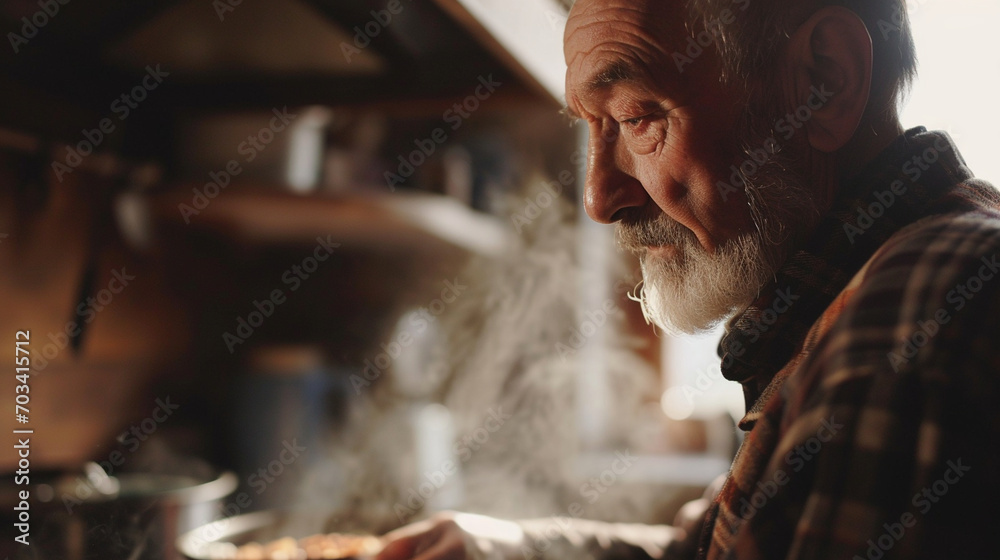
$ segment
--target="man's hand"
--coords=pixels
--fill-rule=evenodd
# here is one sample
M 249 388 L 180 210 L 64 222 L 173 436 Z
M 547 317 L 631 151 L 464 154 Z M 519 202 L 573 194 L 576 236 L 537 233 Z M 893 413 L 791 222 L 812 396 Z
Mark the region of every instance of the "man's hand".
M 388 543 L 375 560 L 502 560 L 522 558 L 521 548 L 530 544 L 532 538 L 552 539 L 551 530 L 558 528 L 566 544 L 579 548 L 579 552 L 602 557 L 598 550 L 609 552 L 612 541 L 641 550 L 649 550 L 649 545 L 665 546 L 663 559 L 677 560 L 694 558 L 706 512 L 724 480 L 724 475 L 706 490 L 703 498 L 687 503 L 677 514 L 674 526 L 612 525 L 582 520 L 563 520 L 567 525 L 557 524 L 552 518 L 528 520 L 519 523 L 473 514 L 450 512 L 439 513 L 429 519 L 392 531 L 382 538 Z
M 456 522 L 454 513 L 446 512 L 435 515 L 429 519 L 406 526 L 386 534 L 383 538 L 387 543 L 384 549 L 377 555 L 376 560 L 463 560 L 467 558 L 466 545 L 467 535 Z
M 442 512 L 427 520 L 393 531 L 383 538 L 389 542 L 375 560 L 454 560 L 458 559 L 481 560 L 502 560 L 518 557 L 518 547 L 524 543 L 524 530 L 515 522 L 479 515 L 466 513 Z

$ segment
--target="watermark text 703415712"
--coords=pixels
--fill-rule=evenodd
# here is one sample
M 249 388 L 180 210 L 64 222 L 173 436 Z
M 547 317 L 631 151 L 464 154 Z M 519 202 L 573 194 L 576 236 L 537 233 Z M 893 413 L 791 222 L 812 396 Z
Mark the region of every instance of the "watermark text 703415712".
M 30 470 L 30 437 L 34 429 L 14 429 L 13 432 L 16 442 L 13 447 L 17 454 L 18 468 L 15 472 L 15 484 L 20 487 L 17 491 L 13 511 L 17 533 L 14 540 L 23 545 L 30 545 L 30 491 L 28 487 Z M 15 332 L 15 420 L 21 424 L 28 424 L 30 411 L 28 406 L 30 402 L 30 330 Z

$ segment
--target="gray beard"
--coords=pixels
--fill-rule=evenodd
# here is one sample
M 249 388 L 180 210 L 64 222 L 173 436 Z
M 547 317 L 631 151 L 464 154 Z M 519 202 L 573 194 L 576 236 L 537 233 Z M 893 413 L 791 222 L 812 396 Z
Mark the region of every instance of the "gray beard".
M 644 279 L 632 297 L 640 303 L 646 320 L 671 334 L 694 334 L 709 331 L 751 303 L 794 249 L 797 240 L 814 225 L 819 214 L 815 199 L 796 163 L 779 150 L 751 176 L 743 176 L 754 227 L 719 245 L 714 253 L 709 253 L 698 241 L 694 233 L 661 212 L 656 217 L 628 216 L 618 224 L 617 233 L 620 246 L 639 255 Z M 747 134 L 742 144 L 746 153 L 760 148 L 771 135 Z M 666 259 L 651 255 L 645 247 L 669 245 L 677 248 L 678 256 Z

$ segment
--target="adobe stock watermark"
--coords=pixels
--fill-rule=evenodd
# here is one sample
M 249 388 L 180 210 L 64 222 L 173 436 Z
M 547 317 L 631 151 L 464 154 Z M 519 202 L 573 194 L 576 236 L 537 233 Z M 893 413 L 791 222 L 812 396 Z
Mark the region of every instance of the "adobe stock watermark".
M 204 184 L 202 188 L 192 188 L 193 195 L 190 204 L 184 203 L 178 204 L 178 210 L 185 223 L 190 225 L 191 217 L 199 215 L 225 189 L 229 186 L 233 179 L 243 171 L 240 161 L 231 158 L 221 170 L 209 172 L 209 182 Z M 250 163 L 274 141 L 277 135 L 287 129 L 296 118 L 298 114 L 289 113 L 286 105 L 280 109 L 272 108 L 272 116 L 267 126 L 261 127 L 256 133 L 249 136 L 237 146 L 237 153 L 243 156 L 243 163 Z
M 962 458 L 953 461 L 949 459 L 946 464 L 948 468 L 940 478 L 914 495 L 911 500 L 912 507 L 918 510 L 921 515 L 926 515 L 938 503 L 944 498 L 951 488 L 956 484 L 970 471 L 972 467 L 962 464 Z M 910 511 L 903 512 L 899 519 L 891 523 L 887 522 L 883 524 L 885 532 L 877 537 L 867 541 L 868 547 L 863 558 L 856 554 L 852 560 L 879 560 L 903 538 L 908 530 L 917 524 L 918 518 Z
M 607 323 L 613 314 L 619 314 L 623 312 L 613 299 L 606 299 L 600 307 L 584 313 L 582 319 L 572 328 L 566 342 L 560 341 L 555 344 L 555 349 L 562 361 L 565 362 L 586 345 L 587 340 L 596 335 Z
M 749 332 L 751 336 L 748 342 L 752 344 L 757 342 L 762 334 L 767 332 L 777 321 L 780 316 L 789 311 L 794 304 L 801 297 L 792 293 L 791 286 L 784 289 L 779 289 L 775 290 L 775 298 L 771 306 L 760 313 L 759 317 L 752 319 Z
M 510 218 L 518 234 L 522 233 L 524 227 L 529 225 L 543 214 L 543 210 L 550 208 L 560 197 L 566 188 L 575 182 L 574 174 L 568 170 L 564 170 L 558 174 L 556 180 L 543 182 L 542 189 L 533 196 L 525 197 L 523 206 L 520 212 L 514 212 Z
M 509 215 L 516 230 L 519 234 L 523 232 L 524 227 L 529 225 L 542 215 L 542 211 L 551 207 L 556 199 L 562 194 L 564 188 L 572 184 L 575 180 L 575 170 L 587 161 L 589 146 L 576 149 L 569 157 L 570 167 L 561 171 L 555 181 L 548 181 L 543 184 L 543 190 L 532 196 L 526 197 L 521 210 Z M 602 128 L 598 143 L 593 147 L 595 154 L 600 154 L 617 141 L 619 135 L 617 131 L 609 127 Z
M 248 313 L 245 318 L 241 316 L 236 318 L 236 326 L 233 332 L 226 331 L 222 334 L 222 338 L 230 354 L 234 354 L 238 346 L 244 344 L 264 322 L 268 318 L 272 316 L 278 307 L 287 301 L 288 294 L 297 291 L 319 268 L 320 264 L 328 260 L 340 244 L 331 241 L 331 236 L 316 238 L 317 243 L 311 254 L 284 271 L 281 276 L 282 285 L 288 288 L 287 294 L 284 288 L 274 288 L 262 302 L 254 299 L 252 303 L 253 310 Z
M 411 488 L 405 494 L 405 503 L 397 500 L 393 509 L 400 523 L 406 523 L 415 514 L 422 509 L 431 498 L 459 471 L 460 467 L 473 457 L 475 453 L 488 444 L 493 434 L 499 431 L 512 416 L 502 411 L 502 406 L 487 410 L 487 416 L 483 425 L 454 443 L 452 449 L 454 456 L 458 456 L 458 463 L 452 460 L 446 460 L 437 470 L 423 472 L 424 480 L 415 488 Z
M 22 17 L 20 21 L 22 25 L 20 29 L 20 34 L 13 32 L 8 32 L 7 37 L 15 54 L 19 54 L 21 47 L 25 45 L 38 34 L 41 29 L 48 25 L 50 21 L 60 13 L 61 7 L 67 5 L 72 0 L 39 0 L 37 3 L 40 9 L 29 16 Z
M 263 494 L 269 486 L 275 482 L 285 471 L 286 467 L 292 465 L 303 453 L 307 451 L 306 447 L 297 445 L 297 438 L 293 438 L 290 442 L 285 439 L 282 443 L 282 449 L 276 457 L 266 465 L 262 467 L 247 477 L 247 482 L 250 487 L 254 489 L 257 495 Z
M 693 411 L 697 398 L 701 398 L 712 388 L 722 382 L 727 382 L 721 371 L 732 366 L 734 361 L 745 353 L 746 349 L 738 340 L 730 351 L 724 355 L 721 363 L 708 364 L 691 382 L 681 385 L 676 385 L 667 389 L 662 397 L 662 401 L 665 411 Z M 776 289 L 773 303 L 752 320 L 749 329 L 750 338 L 747 342 L 751 344 L 756 343 L 764 333 L 771 329 L 781 315 L 788 312 L 801 297 L 792 293 L 791 287 L 783 289 Z M 687 416 L 684 412 L 678 413 Z
M 721 361 L 708 364 L 689 382 L 682 385 L 675 385 L 668 388 L 661 399 L 665 410 L 692 411 L 698 398 L 701 398 L 714 387 L 720 384 L 732 383 L 724 377 L 722 371 L 732 367 L 735 361 L 746 353 L 747 347 L 740 341 L 735 341 L 729 351 L 724 354 Z M 789 311 L 800 296 L 794 295 L 790 288 L 774 290 L 777 296 L 771 306 L 766 309 L 751 323 L 749 344 L 756 343 L 762 334 L 768 331 L 777 321 L 780 316 Z
M 707 23 L 706 28 L 702 30 L 693 37 L 688 37 L 686 48 L 684 52 L 676 51 L 671 55 L 679 73 L 683 73 L 688 65 L 692 64 L 704 53 L 704 49 L 715 43 L 722 34 L 722 29 L 736 21 L 737 14 L 732 11 L 729 7 L 720 12 L 719 17 Z M 738 8 L 740 12 L 744 12 L 748 9 L 751 0 L 731 0 Z
M 829 419 L 824 419 L 815 436 L 810 438 L 787 453 L 784 460 L 785 464 L 795 473 L 800 472 L 820 451 L 825 443 L 831 441 L 844 426 L 836 423 L 835 419 L 832 415 Z M 779 468 L 774 471 L 769 480 L 757 481 L 756 488 L 749 500 L 745 497 L 741 499 L 740 517 L 748 521 L 754 517 L 760 509 L 766 505 L 768 501 L 776 496 L 779 490 L 790 482 L 791 477 L 785 468 Z
M 437 127 L 431 131 L 427 137 L 415 139 L 413 143 L 416 148 L 407 154 L 399 154 L 396 160 L 398 164 L 395 171 L 385 171 L 383 176 L 390 191 L 395 192 L 396 186 L 404 183 L 449 139 L 449 132 L 442 127 Z M 452 132 L 459 130 L 467 119 L 483 105 L 504 83 L 494 80 L 493 75 L 484 76 L 480 75 L 478 79 L 479 83 L 471 94 L 444 111 L 442 115 L 442 120 L 449 125 Z
M 192 533 L 192 543 L 200 548 L 215 541 L 228 532 L 231 519 L 243 513 L 249 512 L 253 505 L 255 496 L 260 496 L 284 474 L 289 467 L 308 451 L 306 447 L 298 445 L 296 438 L 289 441 L 283 439 L 281 449 L 272 460 L 254 472 L 247 476 L 246 482 L 254 491 L 254 495 L 244 491 L 232 496 L 224 503 L 219 502 L 218 509 L 220 519 L 210 524 L 201 526 L 196 533 Z
M 665 392 L 664 401 L 671 406 L 675 406 L 684 410 L 693 410 L 696 399 L 704 397 L 705 393 L 715 386 L 727 381 L 723 376 L 719 364 L 715 363 L 705 366 L 691 383 L 671 387 Z M 678 403 L 678 399 L 684 400 Z
M 146 440 L 179 409 L 180 405 L 172 403 L 169 395 L 164 398 L 155 398 L 153 409 L 147 417 L 137 423 L 133 424 L 118 436 L 117 440 L 120 444 L 128 446 L 128 453 L 135 453 Z M 61 498 L 67 513 L 72 514 L 75 507 L 83 504 L 83 500 L 89 499 L 95 492 L 99 494 L 107 494 L 106 489 L 102 485 L 106 478 L 93 476 L 83 477 L 78 475 L 73 494 L 64 493 Z M 107 459 L 98 463 L 105 476 L 113 476 L 117 469 L 123 466 L 127 460 L 127 456 L 117 449 L 110 453 Z
M 920 349 L 926 346 L 942 329 L 953 317 L 952 313 L 957 313 L 966 307 L 984 288 L 986 284 L 995 278 L 1000 271 L 1000 261 L 995 253 L 987 257 L 983 256 L 979 261 L 983 263 L 976 273 L 963 282 L 958 284 L 945 295 L 946 303 L 952 304 L 950 308 L 944 306 L 936 310 L 934 314 L 928 319 L 918 321 L 913 333 L 902 339 L 898 349 L 887 354 L 889 362 L 895 372 L 915 358 Z
M 909 188 L 902 179 L 896 179 L 884 191 L 875 191 L 872 196 L 875 200 L 866 206 L 862 205 L 857 208 L 857 219 L 855 223 L 844 223 L 843 228 L 845 233 L 852 244 L 856 243 L 857 238 L 865 233 L 874 225 L 875 221 L 885 215 L 886 211 L 890 208 L 907 193 Z M 912 184 L 916 184 L 931 167 L 939 161 L 943 154 L 952 150 L 951 144 L 939 136 L 930 147 L 926 148 L 922 153 L 903 163 L 900 170 Z
M 145 69 L 146 73 L 138 84 L 128 91 L 115 98 L 109 105 L 109 111 L 117 117 L 117 122 L 110 117 L 102 118 L 94 129 L 83 129 L 81 133 L 83 137 L 75 146 L 67 146 L 65 155 L 61 161 L 53 161 L 51 167 L 55 174 L 58 181 L 62 182 L 67 174 L 70 174 L 83 163 L 84 159 L 94 153 L 101 145 L 108 135 L 112 134 L 120 123 L 125 121 L 140 104 L 147 99 L 150 93 L 159 87 L 170 73 L 162 69 L 159 63 L 155 67 L 147 65 Z
M 371 45 L 372 41 L 380 35 L 393 21 L 395 16 L 399 15 L 404 9 L 404 3 L 400 0 L 389 0 L 383 10 L 370 10 L 371 19 L 362 25 L 353 27 L 354 34 L 351 43 L 343 40 L 340 44 L 340 48 L 345 60 L 348 64 L 353 63 L 353 58 Z M 407 0 L 408 4 L 413 0 Z
M 879 19 L 877 23 L 878 28 L 884 42 L 893 34 L 901 33 L 905 24 L 904 17 L 904 7 L 899 7 L 893 11 L 891 18 L 889 20 Z M 911 16 L 926 4 L 928 0 L 907 0 L 903 6 L 910 11 Z
M 618 482 L 619 477 L 624 474 L 637 462 L 638 458 L 631 455 L 627 448 L 624 452 L 620 451 L 615 452 L 615 458 L 609 467 L 605 469 L 597 476 L 589 479 L 581 485 L 579 492 L 581 496 L 585 498 L 589 504 L 595 504 L 600 498 L 604 494 L 614 485 Z
M 211 4 L 220 22 L 224 22 L 226 15 L 235 12 L 236 8 L 242 4 L 244 0 L 213 0 Z
M 455 302 L 468 288 L 457 277 L 453 280 L 444 280 L 440 296 L 431 301 L 428 305 L 409 315 L 406 326 L 395 334 L 392 340 L 380 345 L 382 351 L 372 358 L 366 358 L 363 362 L 364 367 L 361 374 L 352 374 L 350 378 L 351 383 L 357 395 L 361 394 L 363 388 L 367 388 L 385 372 L 403 352 L 407 348 L 412 345 L 418 336 L 428 329 L 446 309 L 449 305 Z
M 84 327 L 94 321 L 99 314 L 112 304 L 116 297 L 124 291 L 137 277 L 128 273 L 125 267 L 111 271 L 111 277 L 106 286 L 79 302 L 75 310 L 75 318 L 67 322 L 61 331 L 47 334 L 48 341 L 35 356 L 33 363 L 35 374 L 39 373 L 46 369 L 49 364 L 69 343 L 71 339 L 80 335 Z
M 551 31 L 561 36 L 565 29 L 568 19 L 568 14 L 555 11 L 545 8 L 545 16 Z
M 730 194 L 745 189 L 747 180 L 753 178 L 766 163 L 781 150 L 781 143 L 773 136 L 764 141 L 763 145 L 751 151 L 748 158 L 743 161 L 739 166 L 731 166 L 732 173 L 729 182 L 717 181 L 716 187 L 724 202 L 727 202 Z M 783 141 L 791 140 L 797 133 L 813 116 L 815 112 L 820 110 L 827 104 L 834 94 L 824 84 L 819 87 L 811 86 L 811 93 L 805 103 L 776 121 L 774 125 L 775 132 L 780 133 Z
M 557 516 L 547 521 L 544 527 L 534 529 L 530 531 L 530 541 L 521 546 L 521 552 L 524 559 L 544 558 L 546 552 L 550 550 L 556 542 L 563 540 L 572 528 L 571 520 L 583 517 L 586 511 L 585 506 L 579 501 L 573 501 L 567 508 L 568 516 Z M 579 487 L 579 495 L 590 505 L 596 504 L 600 499 L 613 486 L 618 483 L 621 477 L 638 462 L 639 458 L 632 455 L 628 449 L 624 451 L 615 451 L 611 464 L 598 475 L 587 480 Z
M 560 357 L 564 362 L 585 346 L 587 340 L 594 336 L 611 320 L 613 315 L 620 315 L 624 313 L 613 297 L 605 300 L 599 307 L 583 314 L 582 319 L 578 319 L 578 323 L 571 328 L 567 340 L 557 342 L 555 348 Z M 613 291 L 616 297 L 624 296 L 642 280 L 641 266 L 630 272 L 626 272 L 623 277 L 618 279 L 613 286 Z

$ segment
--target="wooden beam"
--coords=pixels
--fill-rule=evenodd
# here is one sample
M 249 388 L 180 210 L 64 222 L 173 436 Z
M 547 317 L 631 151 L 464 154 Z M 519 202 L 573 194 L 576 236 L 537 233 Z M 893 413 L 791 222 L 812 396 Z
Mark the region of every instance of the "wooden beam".
M 30 65 L 42 62 L 69 62 L 64 60 L 66 56 L 98 62 L 106 47 L 128 33 L 133 31 L 180 0 L 91 0 L 87 2 L 60 3 L 60 11 L 48 19 L 47 23 L 25 44 L 20 44 L 16 54 L 11 48 L 0 49 L 0 62 Z M 24 24 L 9 14 L 0 14 L 0 28 L 20 33 Z M 37 3 L 31 2 L 31 6 L 38 10 Z M 206 9 L 211 10 L 210 4 Z
M 418 61 L 411 50 L 406 48 L 398 33 L 393 33 L 393 27 L 399 25 L 399 21 L 413 16 L 405 13 L 420 6 L 406 4 L 403 11 L 397 14 L 389 14 L 392 19 L 386 24 L 374 20 L 371 12 L 378 12 L 387 9 L 384 0 L 359 0 L 348 2 L 341 0 L 302 0 L 321 15 L 354 36 L 359 28 L 370 43 L 370 48 L 386 59 L 391 66 L 403 71 L 412 70 Z M 365 24 L 376 21 L 378 32 L 373 37 L 364 32 Z
M 543 95 L 560 105 L 564 104 L 564 78 L 566 69 L 562 54 L 562 38 L 567 14 L 565 8 L 554 0 L 434 0 L 437 4 L 457 21 L 485 48 L 508 67 L 513 73 Z
M 177 81 L 164 88 L 163 95 L 167 104 L 175 108 L 199 110 L 203 109 L 224 110 L 320 105 L 331 106 L 346 105 L 369 106 L 397 102 L 416 103 L 426 101 L 432 104 L 442 101 L 459 101 L 474 92 L 479 80 L 476 75 L 454 75 L 445 80 L 409 80 L 396 75 L 378 76 L 324 76 L 269 77 L 265 78 L 231 78 L 224 81 L 208 80 Z M 496 72 L 495 79 L 512 84 L 497 92 L 498 99 L 523 99 L 525 90 L 504 73 Z

